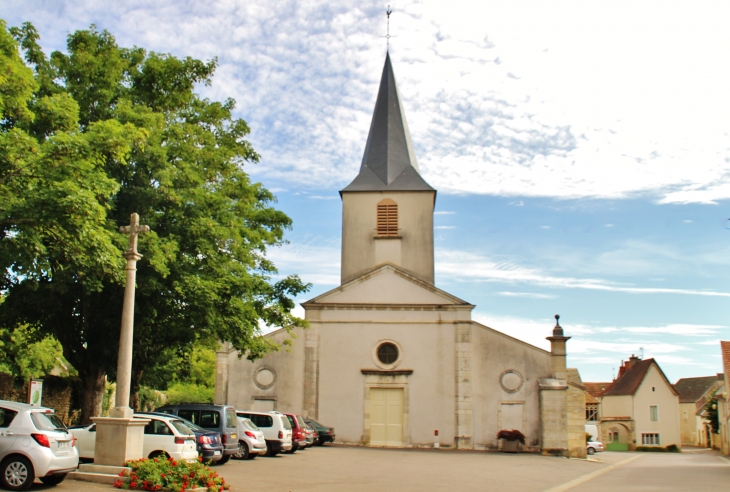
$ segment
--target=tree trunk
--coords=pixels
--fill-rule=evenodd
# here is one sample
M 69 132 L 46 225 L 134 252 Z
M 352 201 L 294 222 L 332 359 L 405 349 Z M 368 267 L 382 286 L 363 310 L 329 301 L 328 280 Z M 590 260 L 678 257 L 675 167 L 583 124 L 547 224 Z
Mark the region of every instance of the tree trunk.
M 93 368 L 88 368 L 79 374 L 83 384 L 81 425 L 86 425 L 91 423 L 91 417 L 101 416 L 102 412 L 102 405 L 105 388 L 106 378 L 106 373 L 100 368 L 95 367 Z
M 146 409 L 140 408 L 139 393 L 140 385 L 140 381 L 144 370 L 133 368 L 131 377 L 130 400 L 129 406 L 136 412 L 139 411 L 143 411 Z

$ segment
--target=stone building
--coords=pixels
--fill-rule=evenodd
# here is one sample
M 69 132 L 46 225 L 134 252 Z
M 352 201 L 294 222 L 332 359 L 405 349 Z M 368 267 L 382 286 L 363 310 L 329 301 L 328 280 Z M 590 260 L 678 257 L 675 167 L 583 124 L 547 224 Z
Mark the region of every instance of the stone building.
M 358 176 L 340 192 L 343 207 L 342 234 L 341 286 L 302 304 L 311 328 L 298 334 L 290 350 L 273 353 L 253 363 L 241 358 L 226 345 L 217 354 L 216 401 L 243 409 L 288 411 L 303 414 L 335 428 L 338 441 L 376 446 L 451 446 L 464 449 L 496 449 L 499 445 L 496 435 L 502 429 L 517 429 L 525 433 L 528 448 L 556 454 L 585 456 L 585 398 L 576 394 L 569 398 L 571 385 L 566 364 L 566 337 L 558 322 L 549 338 L 553 347 L 550 353 L 471 320 L 471 313 L 475 306 L 435 286 L 433 216 L 437 192 L 421 177 L 391 65 L 387 55 L 365 151 Z M 285 329 L 266 335 L 280 343 L 288 336 Z M 576 370 L 573 384 L 581 385 Z
M 704 407 L 707 402 L 724 382 L 724 374 L 720 373 L 713 376 L 686 378 L 679 379 L 673 386 L 679 396 L 680 416 L 680 429 L 682 445 L 707 447 L 711 446 L 711 431 Z
M 618 376 L 609 388 L 602 394 L 600 426 L 601 439 L 608 450 L 635 450 L 637 446 L 654 447 L 665 447 L 671 445 L 681 448 L 679 408 L 679 399 L 676 391 L 654 359 L 640 359 L 633 355 L 626 362 L 622 361 Z

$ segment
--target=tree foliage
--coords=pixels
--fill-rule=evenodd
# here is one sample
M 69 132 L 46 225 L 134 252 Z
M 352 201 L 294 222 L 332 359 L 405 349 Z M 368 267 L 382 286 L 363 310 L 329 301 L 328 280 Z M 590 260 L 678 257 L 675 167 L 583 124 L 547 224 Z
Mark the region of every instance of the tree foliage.
M 75 375 L 75 370 L 63 358 L 61 345 L 52 336 L 43 334 L 38 330 L 26 325 L 21 325 L 13 329 L 0 328 L 0 371 L 27 380 L 44 376 L 50 374 L 57 367 L 62 375 Z
M 711 396 L 704 405 L 704 409 L 706 413 L 705 419 L 709 421 L 712 433 L 717 434 L 719 433 L 719 416 L 717 404 L 717 391 L 714 391 Z
M 43 54 L 35 27 L 26 23 L 20 28 L 0 28 L 0 110 L 3 116 L 0 137 L 0 259 L 7 299 L 0 307 L 0 317 L 8 327 L 26 323 L 58 338 L 65 356 L 76 368 L 95 399 L 84 404 L 84 420 L 99 412 L 104 375 L 115 373 L 123 288 L 123 259 L 128 239 L 116 231 L 135 211 L 152 231 L 139 237 L 139 251 L 145 256 L 138 264 L 135 321 L 134 388 L 147 370 L 155 368 L 165 350 L 182 353 L 195 342 L 227 341 L 252 360 L 278 347 L 260 334 L 259 323 L 291 329 L 306 326 L 306 322 L 291 315 L 293 297 L 309 288 L 297 276 L 279 277 L 276 268 L 266 257 L 267 249 L 282 244 L 291 219 L 272 206 L 276 197 L 259 183 L 252 182 L 243 167 L 260 159 L 246 138 L 250 130 L 245 121 L 234 117 L 234 100 L 219 102 L 202 98 L 194 91 L 200 84 L 210 84 L 217 63 L 118 47 L 112 34 L 92 28 L 69 34 L 66 53 Z

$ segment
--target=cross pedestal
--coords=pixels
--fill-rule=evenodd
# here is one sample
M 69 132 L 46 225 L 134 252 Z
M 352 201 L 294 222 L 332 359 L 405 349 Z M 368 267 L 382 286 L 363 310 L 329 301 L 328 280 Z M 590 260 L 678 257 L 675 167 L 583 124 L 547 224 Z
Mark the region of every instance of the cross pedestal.
M 103 417 L 95 417 L 91 419 L 96 425 L 96 440 L 94 458 L 94 463 L 103 465 L 122 466 L 128 461 L 143 458 L 143 450 L 144 426 L 150 421 L 147 419 Z
M 110 418 L 99 417 L 91 418 L 96 424 L 95 464 L 123 466 L 126 461 L 143 458 L 143 447 L 144 427 L 149 420 L 133 418 L 133 411 L 129 406 L 132 366 L 133 332 L 135 290 L 136 276 L 136 262 L 143 257 L 137 250 L 137 238 L 139 234 L 149 231 L 149 226 L 140 226 L 138 214 L 132 213 L 129 226 L 120 227 L 120 232 L 129 234 L 129 248 L 123 255 L 127 261 L 126 278 L 118 359 L 115 407 L 110 410 Z

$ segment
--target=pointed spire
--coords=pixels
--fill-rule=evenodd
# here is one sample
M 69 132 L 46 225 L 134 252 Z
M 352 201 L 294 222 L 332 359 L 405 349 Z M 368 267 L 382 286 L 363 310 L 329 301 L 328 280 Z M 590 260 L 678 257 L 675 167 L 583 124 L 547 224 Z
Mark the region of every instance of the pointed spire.
M 435 191 L 420 175 L 407 123 L 400 99 L 389 55 L 387 54 L 367 142 L 359 174 L 343 191 Z

